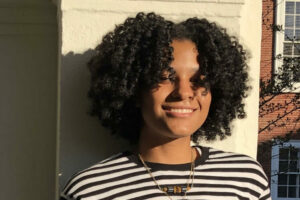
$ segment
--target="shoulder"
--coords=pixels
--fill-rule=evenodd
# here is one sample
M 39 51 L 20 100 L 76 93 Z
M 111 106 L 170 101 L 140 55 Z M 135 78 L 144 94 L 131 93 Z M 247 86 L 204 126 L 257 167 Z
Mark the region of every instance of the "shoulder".
M 211 162 L 218 161 L 223 162 L 242 163 L 251 163 L 261 168 L 261 165 L 253 158 L 247 155 L 239 153 L 227 151 L 222 150 L 210 147 L 201 147 L 203 148 L 207 148 L 208 156 L 208 160 Z
M 103 184 L 108 183 L 112 178 L 113 180 L 112 173 L 115 176 L 122 173 L 122 171 L 131 167 L 135 167 L 137 165 L 131 161 L 130 156 L 133 154 L 128 151 L 124 151 L 113 155 L 87 168 L 78 172 L 71 177 L 61 193 L 61 198 L 63 197 L 66 199 L 70 198 L 74 198 L 81 194 L 86 193 L 89 188 Z
M 253 158 L 247 155 L 242 154 L 238 153 L 225 151 L 209 147 L 201 147 L 203 154 L 207 157 L 202 167 L 198 169 L 199 173 L 202 172 L 210 178 L 208 179 L 213 179 L 217 183 L 222 179 L 222 185 L 225 185 L 229 188 L 245 192 L 256 199 L 271 199 L 270 196 L 269 182 L 267 177 L 264 172 L 261 165 Z
M 205 163 L 208 167 L 212 167 L 216 169 L 215 170 L 219 169 L 219 171 L 234 173 L 241 175 L 246 175 L 243 177 L 248 177 L 251 182 L 257 181 L 257 185 L 258 184 L 263 188 L 264 188 L 268 187 L 269 183 L 268 179 L 261 165 L 253 158 L 247 155 L 233 152 L 230 152 L 222 150 L 209 147 L 201 147 L 207 149 L 206 151 L 208 155 Z

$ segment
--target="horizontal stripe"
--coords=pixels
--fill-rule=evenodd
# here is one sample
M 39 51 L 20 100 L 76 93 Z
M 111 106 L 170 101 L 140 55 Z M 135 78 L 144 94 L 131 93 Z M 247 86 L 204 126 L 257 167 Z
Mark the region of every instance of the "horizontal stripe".
M 201 200 L 201 199 L 206 200 L 250 200 L 246 197 L 245 197 L 238 195 L 234 193 L 228 192 L 213 192 L 215 193 L 207 192 L 198 192 L 194 194 L 189 194 L 187 195 L 188 199 Z M 160 198 L 161 195 L 160 195 L 156 193 L 154 194 L 145 195 L 134 197 L 136 198 L 126 198 L 129 196 L 120 197 L 120 199 L 125 199 L 136 200 L 147 199 L 155 197 L 154 199 Z M 183 199 L 182 197 L 178 197 L 178 199 Z M 135 194 L 131 195 L 132 196 Z M 173 199 L 173 196 L 172 197 Z
M 198 152 L 203 154 L 195 160 L 195 169 L 192 189 L 188 193 L 189 199 L 206 200 L 216 200 L 220 199 L 224 200 L 245 199 L 270 200 L 270 192 L 268 186 L 268 181 L 259 163 L 247 156 L 204 147 L 197 147 Z M 169 199 L 157 186 L 142 164 L 137 156 L 127 151 L 112 156 L 86 169 L 79 172 L 73 176 L 66 186 L 62 195 L 79 200 L 120 199 L 124 200 L 129 199 L 161 199 L 159 200 Z M 168 186 L 179 185 L 186 186 L 188 178 L 190 174 L 190 163 L 177 165 L 170 165 L 158 163 L 149 163 L 150 170 L 160 186 Z M 173 199 L 182 199 L 181 196 L 171 194 Z
M 151 176 L 142 171 L 140 172 L 127 174 L 121 177 L 116 177 L 114 174 L 115 178 L 113 180 L 111 176 L 104 177 L 106 178 L 99 176 L 98 179 L 92 179 L 88 182 L 81 183 L 82 187 L 79 188 L 72 193 L 77 193 L 87 188 L 92 187 L 99 185 L 98 189 L 102 188 L 105 189 L 109 186 L 125 184 L 131 183 L 135 184 L 139 183 L 138 179 L 142 179 L 143 182 Z M 250 182 L 263 188 L 264 188 L 264 185 L 260 185 L 258 180 L 263 179 L 255 174 L 247 173 L 243 174 L 242 172 L 237 172 L 229 168 L 228 171 L 234 171 L 230 173 L 217 172 L 210 173 L 201 173 L 195 172 L 195 179 L 214 180 L 223 180 L 221 181 L 227 180 L 236 181 L 238 185 L 242 182 Z M 187 170 L 184 175 L 177 175 L 176 173 L 172 172 L 168 174 L 162 174 L 158 172 L 154 173 L 153 174 L 158 182 L 162 184 L 168 184 L 166 183 L 161 183 L 160 180 L 168 180 L 180 182 L 179 179 L 181 179 L 184 184 L 189 177 L 189 173 Z M 240 175 L 244 178 L 239 178 Z M 150 182 L 152 182 L 152 180 L 150 177 Z M 103 180 L 97 182 L 96 180 Z M 202 175 L 206 174 L 206 176 Z M 217 170 L 219 169 L 214 169 Z M 75 188 L 77 187 L 72 187 Z M 112 188 L 107 188 L 110 189 Z
M 248 196 L 250 195 L 256 198 L 258 198 L 260 194 L 257 192 L 253 190 L 251 190 L 245 187 L 242 187 L 234 185 L 224 185 L 209 184 L 203 183 L 201 184 L 194 184 L 192 190 L 189 191 L 189 194 L 197 193 L 199 189 L 199 191 L 208 191 L 212 193 L 215 192 L 233 192 L 239 195 L 240 196 Z M 149 189 L 154 189 L 158 190 L 155 192 L 160 192 L 157 188 L 155 184 L 154 185 L 152 181 L 147 183 L 142 184 L 144 185 L 136 185 L 134 184 L 130 187 L 122 188 L 122 186 L 114 188 L 116 189 L 114 190 L 107 190 L 110 191 L 110 195 L 106 194 L 105 195 L 105 191 L 99 191 L 83 195 L 78 196 L 82 198 L 86 197 L 93 196 L 94 196 L 98 198 L 104 198 L 109 196 L 111 198 L 115 198 L 119 196 L 131 194 L 136 194 L 141 191 L 145 191 Z M 162 188 L 165 184 L 161 184 Z

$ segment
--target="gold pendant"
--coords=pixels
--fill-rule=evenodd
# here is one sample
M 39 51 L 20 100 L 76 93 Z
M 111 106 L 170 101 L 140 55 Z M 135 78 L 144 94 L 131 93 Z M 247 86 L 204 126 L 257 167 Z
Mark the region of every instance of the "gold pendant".
M 163 188 L 162 186 L 162 191 L 167 193 L 180 194 L 190 190 L 190 189 L 189 185 L 188 187 L 182 186 L 184 187 L 178 186 L 164 186 Z

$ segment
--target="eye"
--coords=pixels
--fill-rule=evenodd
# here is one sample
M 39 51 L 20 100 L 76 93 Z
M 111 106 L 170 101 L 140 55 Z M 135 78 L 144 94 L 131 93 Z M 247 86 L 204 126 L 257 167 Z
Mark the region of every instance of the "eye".
M 166 75 L 163 75 L 161 78 L 161 82 L 173 82 L 171 83 L 175 82 L 176 78 L 175 75 L 171 75 L 170 74 Z
M 206 81 L 205 80 L 200 78 L 201 77 L 196 77 L 198 78 L 193 78 L 190 80 L 194 87 L 205 87 L 206 83 Z
M 160 77 L 161 82 L 170 82 L 174 83 L 176 79 L 176 75 L 175 71 L 171 68 L 169 70 L 164 72 L 161 77 L 161 79 Z
M 201 89 L 199 88 L 205 89 L 200 93 L 204 96 L 207 95 L 210 88 L 210 84 L 209 83 L 205 78 L 205 76 L 196 76 L 198 77 L 194 77 L 190 79 L 190 82 L 192 83 L 192 87 L 194 90 Z

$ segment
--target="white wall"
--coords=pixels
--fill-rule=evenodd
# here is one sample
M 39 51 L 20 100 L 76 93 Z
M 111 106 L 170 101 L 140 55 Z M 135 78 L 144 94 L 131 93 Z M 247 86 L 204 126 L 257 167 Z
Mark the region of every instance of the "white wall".
M 250 82 L 252 89 L 250 92 L 248 97 L 245 102 L 245 110 L 247 114 L 247 118 L 242 120 L 237 120 L 233 122 L 233 133 L 231 137 L 221 141 L 216 141 L 212 143 L 203 142 L 202 144 L 207 146 L 211 146 L 222 149 L 226 150 L 245 154 L 250 156 L 256 159 L 257 148 L 258 130 L 258 119 L 259 97 L 260 58 L 261 40 L 261 21 L 262 5 L 261 1 L 245 0 L 244 5 L 241 7 L 239 20 L 238 21 L 239 27 L 238 34 L 240 41 L 246 49 L 250 58 L 248 62 L 249 66 L 249 70 Z M 234 23 L 229 21 L 228 19 L 228 23 Z M 227 24 L 223 25 L 227 28 Z
M 0 59 L 1 63 L 0 70 L 0 160 L 0 200 L 51 200 L 55 199 L 56 186 L 56 163 L 57 143 L 56 139 L 57 101 L 57 51 L 58 47 L 57 42 L 57 34 L 56 7 L 50 1 L 32 0 L 23 0 L 22 2 L 15 0 L 0 1 Z
M 239 37 L 253 57 L 249 60 L 252 92 L 246 102 L 246 108 L 248 115 L 247 119 L 235 121 L 233 135 L 224 141 L 211 143 L 202 142 L 202 144 L 219 148 L 226 150 L 244 153 L 256 157 L 258 122 L 258 86 L 260 53 L 261 21 L 261 2 L 250 0 L 187 0 L 175 1 L 110 0 L 61 0 L 59 4 L 61 12 L 61 58 L 61 97 L 60 106 L 61 110 L 60 119 L 60 162 L 61 184 L 64 185 L 67 178 L 73 173 L 87 166 L 127 147 L 127 143 L 113 137 L 105 132 L 96 118 L 87 117 L 86 113 L 89 104 L 86 96 L 89 84 L 89 75 L 85 65 L 91 56 L 93 48 L 100 42 L 103 35 L 114 28 L 116 24 L 122 23 L 129 16 L 135 16 L 138 11 L 149 12 L 153 11 L 173 21 L 178 21 L 194 16 L 207 18 L 227 28 L 228 32 Z

